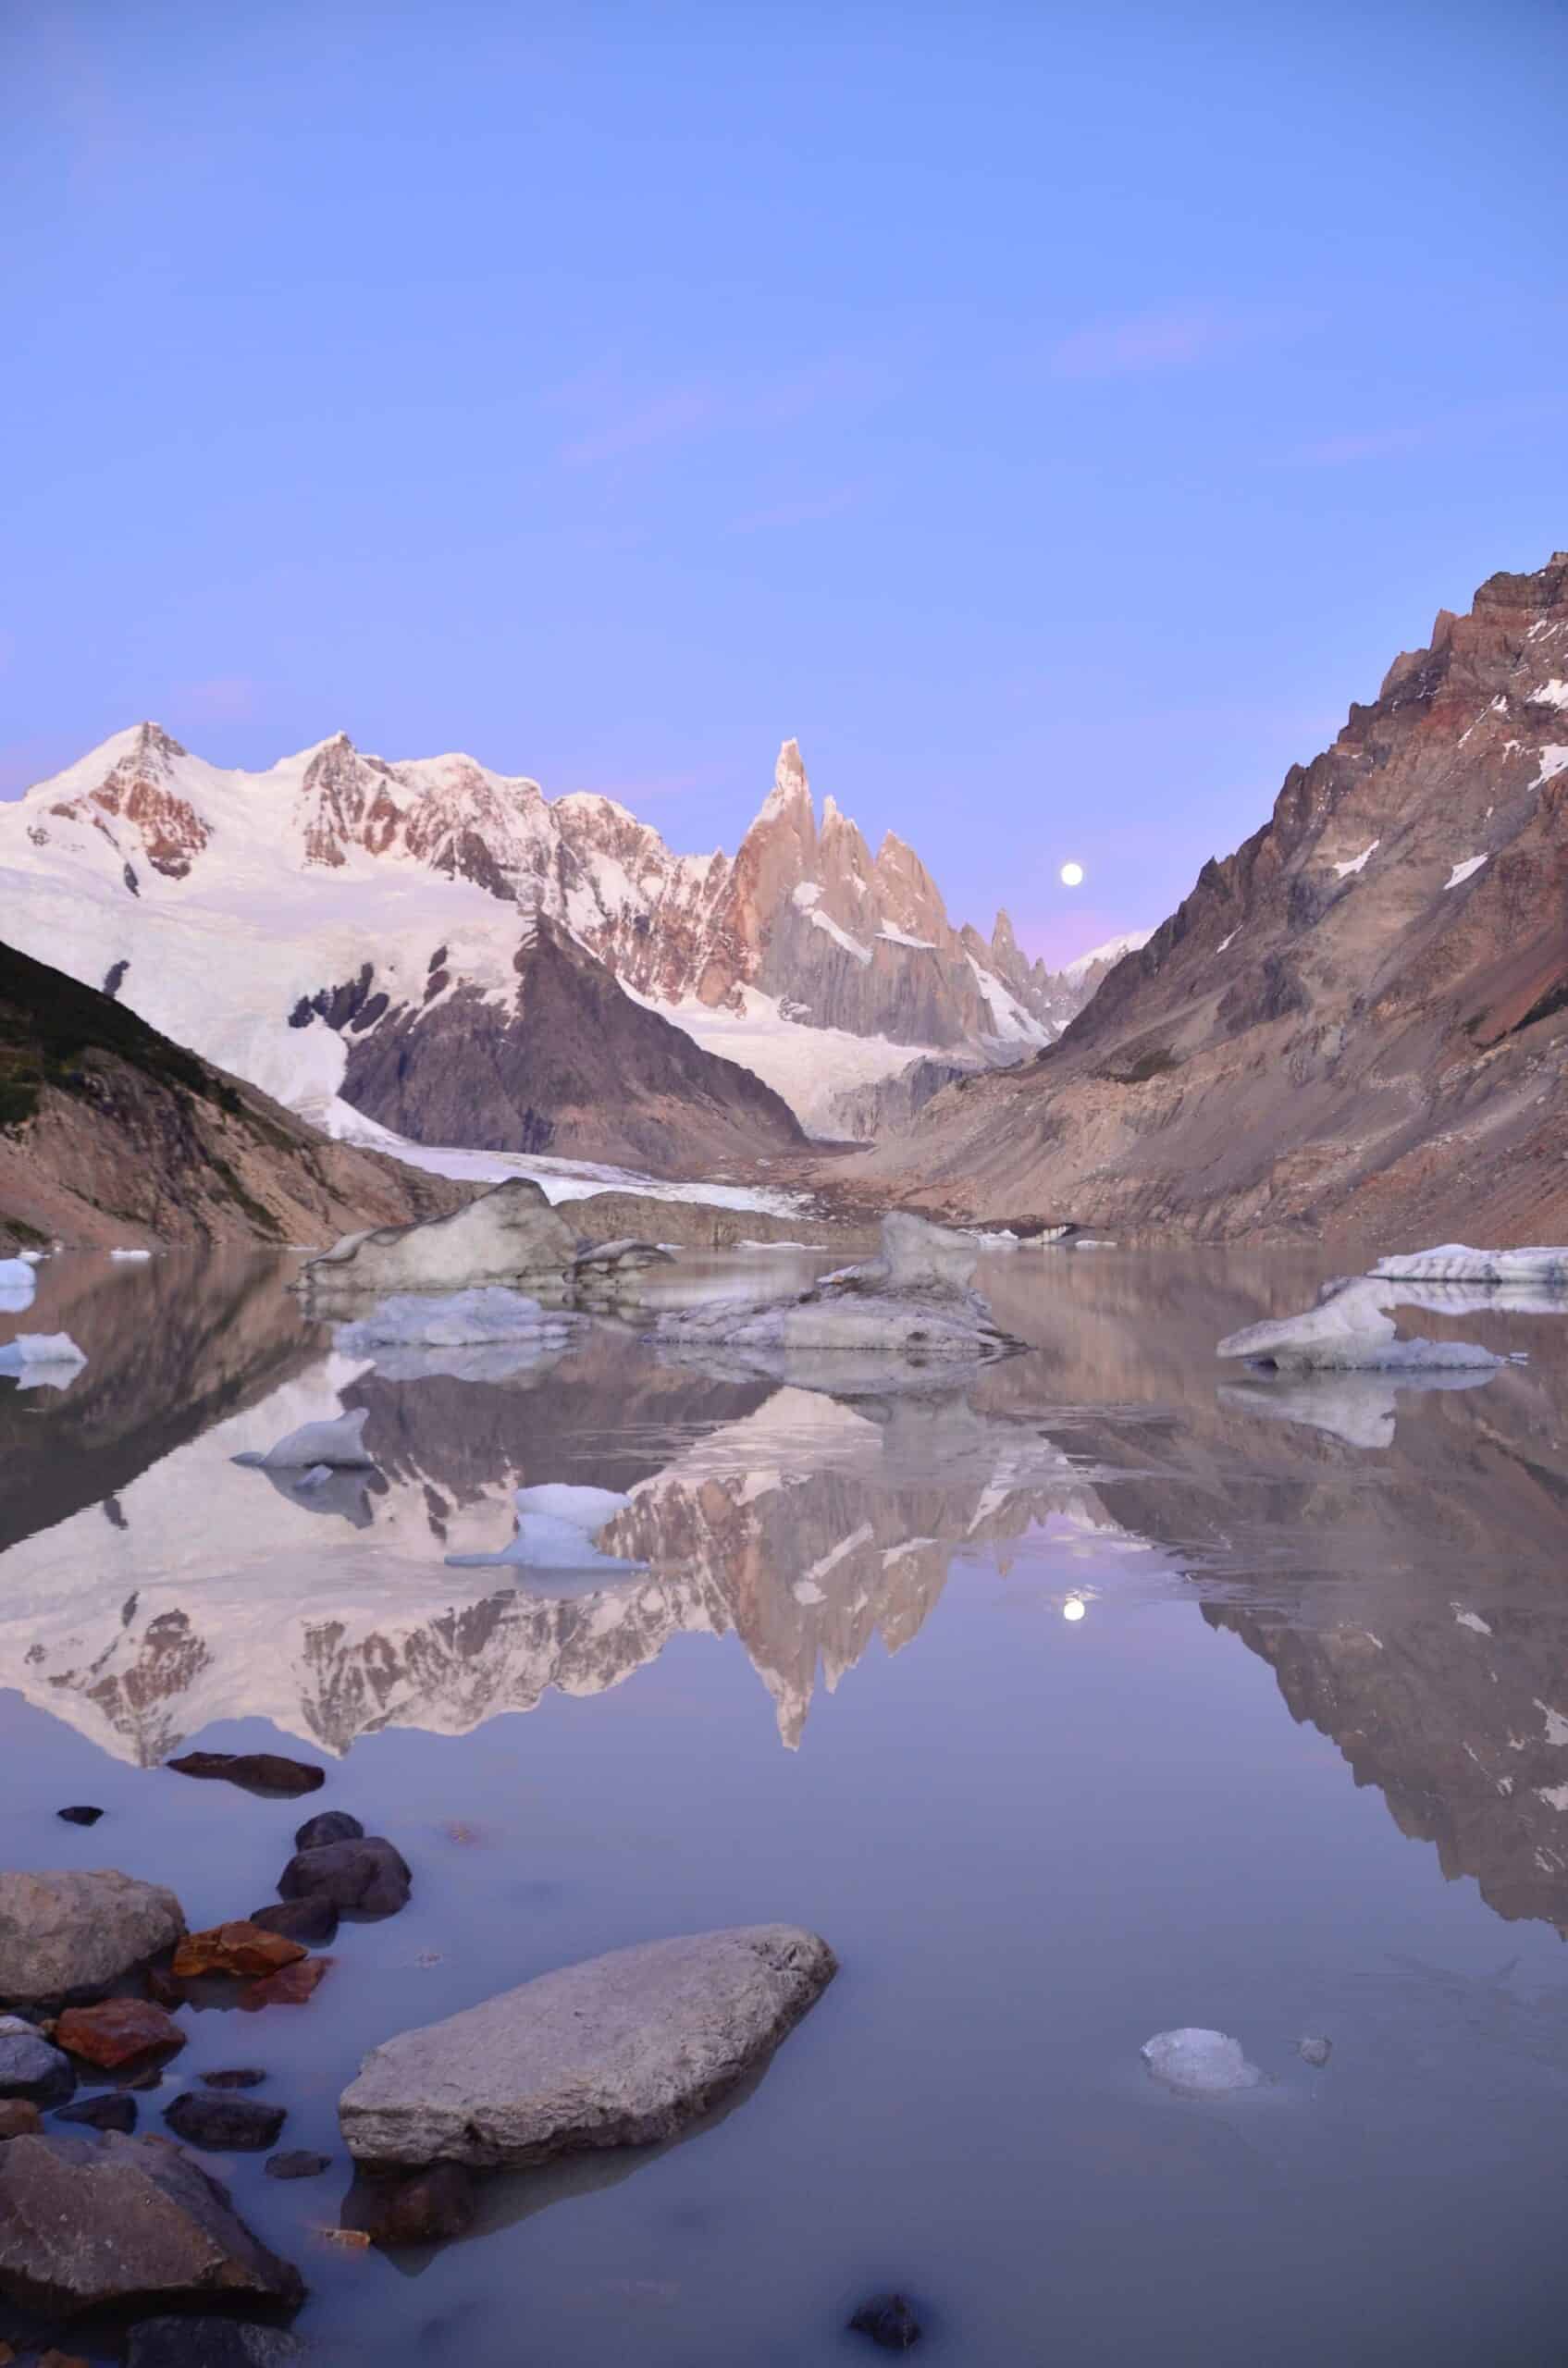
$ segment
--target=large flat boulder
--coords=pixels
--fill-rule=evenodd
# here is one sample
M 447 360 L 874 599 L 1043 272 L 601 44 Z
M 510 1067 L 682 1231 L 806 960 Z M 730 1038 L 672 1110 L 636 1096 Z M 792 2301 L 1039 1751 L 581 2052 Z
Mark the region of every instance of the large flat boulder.
M 306 1291 L 327 1295 L 428 1291 L 455 1292 L 488 1286 L 562 1286 L 577 1251 L 576 1238 L 536 1183 L 519 1177 L 502 1183 L 451 1215 L 411 1226 L 382 1228 L 347 1236 L 302 1268 L 302 1283 Z
M 177 1941 L 185 1930 L 184 1914 L 173 1892 L 110 1869 L 0 1873 L 0 1999 L 25 2004 L 55 2000 L 102 1987 Z
M 438 2023 L 403 2033 L 371 2053 L 340 2102 L 340 2122 L 351 2154 L 367 2165 L 422 2165 L 442 2161 L 488 2166 L 528 2164 L 566 2151 L 657 2142 L 679 2134 L 769 2054 L 818 1999 L 837 1968 L 827 1942 L 800 1928 L 768 1924 L 644 1943 L 551 1972 Z
M 101 2308 L 170 2308 L 209 2298 L 250 2298 L 289 2309 L 300 2303 L 304 2289 L 297 2270 L 265 2248 L 231 2210 L 227 2192 L 179 2147 L 163 2140 L 109 2134 L 98 2139 L 23 2134 L 0 2146 L 0 2294 L 32 2310 L 69 2315 Z

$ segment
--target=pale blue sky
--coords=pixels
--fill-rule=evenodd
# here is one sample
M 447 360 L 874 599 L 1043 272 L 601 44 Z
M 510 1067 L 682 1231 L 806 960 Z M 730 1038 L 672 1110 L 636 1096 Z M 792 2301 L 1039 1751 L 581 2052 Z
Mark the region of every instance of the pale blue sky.
M 733 844 L 767 787 L 778 739 L 799 736 L 817 790 L 920 848 L 962 919 L 1007 904 L 1026 941 L 1058 956 L 1170 909 L 1198 869 L 1264 819 L 1287 763 L 1319 747 L 1394 655 L 1497 567 L 1533 567 L 1568 542 L 1568 15 L 1561 5 L 1283 6 L 801 5 L 424 6 L 7 0 L 0 7 L 6 498 L 0 509 L 0 793 L 148 713 L 216 761 L 257 764 L 339 728 L 389 756 L 464 747 L 492 765 L 619 796 L 685 846 Z M 1076 895 L 1056 881 L 1068 855 L 1089 870 Z

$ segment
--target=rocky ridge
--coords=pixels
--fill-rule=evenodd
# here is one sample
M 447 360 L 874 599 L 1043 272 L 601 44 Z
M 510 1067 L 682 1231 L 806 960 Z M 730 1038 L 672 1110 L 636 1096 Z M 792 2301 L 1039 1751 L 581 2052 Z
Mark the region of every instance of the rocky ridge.
M 960 1080 L 930 1102 L 913 1136 L 837 1168 L 840 1184 L 905 1195 L 948 1214 L 986 1215 L 1024 1207 L 1115 1230 L 1226 1239 L 1361 1228 L 1387 1246 L 1458 1233 L 1507 1244 L 1562 1234 L 1568 1198 L 1568 552 L 1538 571 L 1489 578 L 1465 617 L 1440 612 L 1428 647 L 1399 656 L 1371 706 L 1355 706 L 1332 747 L 1288 774 L 1269 821 L 1229 857 L 1205 865 L 1191 894 L 1142 948 L 1124 957 L 1061 1039 L 1019 1070 Z

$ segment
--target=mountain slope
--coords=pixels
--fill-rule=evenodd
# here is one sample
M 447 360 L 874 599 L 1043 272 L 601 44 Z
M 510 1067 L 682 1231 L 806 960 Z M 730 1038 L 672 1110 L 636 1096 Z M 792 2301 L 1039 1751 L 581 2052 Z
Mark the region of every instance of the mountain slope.
M 1535 574 L 1494 575 L 1465 617 L 1439 613 L 1430 647 L 1398 658 L 1372 706 L 1355 706 L 1332 748 L 1288 774 L 1269 821 L 1233 856 L 1206 865 L 1189 897 L 1142 949 L 1123 958 L 1062 1039 L 1021 1070 L 962 1081 L 930 1103 L 911 1135 L 838 1171 L 840 1180 L 979 1215 L 1028 1209 L 1107 1227 L 1214 1238 L 1362 1228 L 1391 1246 L 1445 1235 L 1507 1243 L 1562 1237 L 1568 1203 L 1568 552 Z
M 161 1035 L 113 1000 L 0 944 L 0 1241 L 60 1238 L 78 1244 L 256 1240 L 277 1244 L 321 1240 L 354 1227 L 401 1222 L 456 1207 L 471 1196 L 470 1188 L 428 1177 L 381 1154 L 333 1143 L 255 1090 L 222 1074 Z
M 784 744 L 772 792 L 735 856 L 680 856 L 612 800 L 582 795 L 548 802 L 533 781 L 500 776 L 459 755 L 396 765 L 361 753 L 340 735 L 255 774 L 217 769 L 148 723 L 114 738 L 0 813 L 0 898 L 13 943 L 118 994 L 166 1033 L 313 1116 L 326 1118 L 349 1073 L 387 1075 L 388 1064 L 353 1057 L 358 1040 L 380 1034 L 433 1042 L 435 1009 L 457 1004 L 440 1024 L 451 1077 L 440 1122 L 478 1144 L 496 1080 L 490 1042 L 515 1011 L 522 940 L 539 918 L 715 1055 L 746 1065 L 824 1130 L 834 1089 L 887 1075 L 927 1050 L 947 1046 L 986 1062 L 1015 1059 L 1045 1042 L 1090 988 L 1025 962 L 1004 914 L 990 943 L 953 925 L 920 858 L 890 834 L 875 856 L 830 798 L 820 827 L 797 747 Z M 703 1071 L 701 1095 L 730 1109 L 756 1149 L 777 1141 L 777 1118 Z M 538 1106 L 524 1079 L 502 1096 Z

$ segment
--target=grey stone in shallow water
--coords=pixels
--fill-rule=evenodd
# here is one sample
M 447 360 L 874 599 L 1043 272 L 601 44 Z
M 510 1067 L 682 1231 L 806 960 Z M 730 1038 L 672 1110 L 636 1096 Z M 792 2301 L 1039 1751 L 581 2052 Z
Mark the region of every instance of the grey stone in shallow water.
M 0 2031 L 0 2098 L 24 2100 L 46 2106 L 71 2096 L 76 2087 L 76 2074 L 68 2057 L 35 2031 Z
M 179 1902 L 170 1891 L 110 1869 L 0 1873 L 0 1997 L 27 2003 L 54 1999 L 101 1987 L 178 1940 L 186 1928 Z
M 364 2164 L 418 2165 L 445 2161 L 493 2166 L 528 2164 L 570 2150 L 660 2142 L 685 2129 L 765 2058 L 818 1999 L 837 1969 L 827 1942 L 800 1928 L 771 1924 L 644 1943 L 552 1972 L 439 2023 L 402 2034 L 372 2052 L 340 2100 L 340 2119 L 350 2152 Z
M 95 2140 L 56 2136 L 20 2136 L 0 2147 L 0 2294 L 35 2310 L 69 2314 L 103 2307 L 167 2307 L 210 2297 L 297 2306 L 304 2291 L 298 2272 L 262 2246 L 232 2212 L 225 2191 L 177 2146 L 167 2140 L 110 2135 Z

